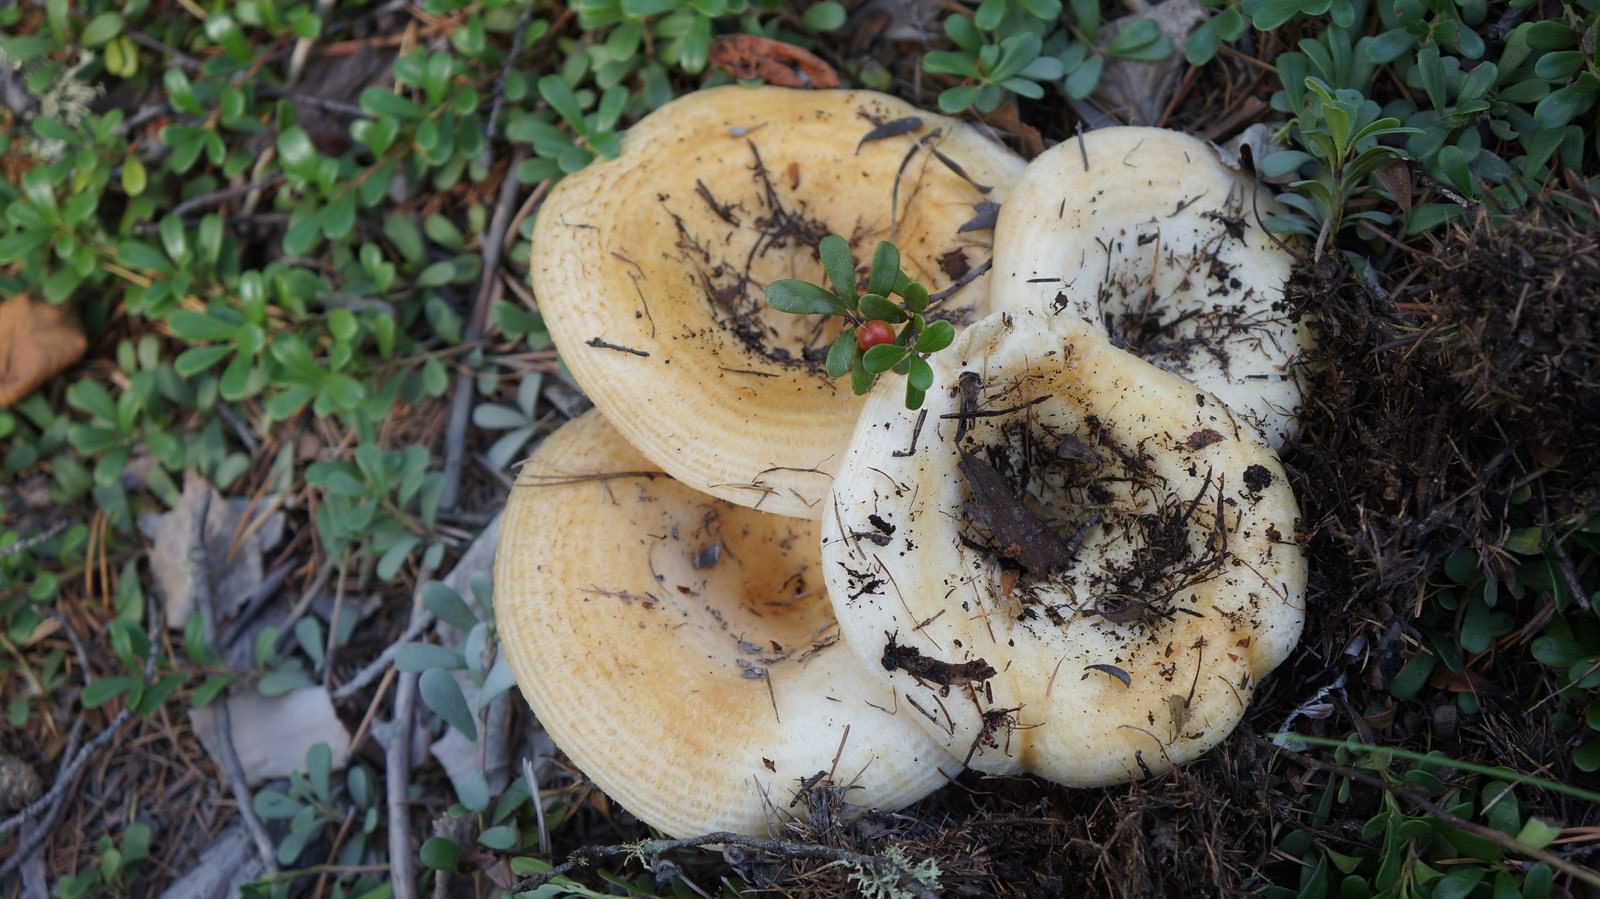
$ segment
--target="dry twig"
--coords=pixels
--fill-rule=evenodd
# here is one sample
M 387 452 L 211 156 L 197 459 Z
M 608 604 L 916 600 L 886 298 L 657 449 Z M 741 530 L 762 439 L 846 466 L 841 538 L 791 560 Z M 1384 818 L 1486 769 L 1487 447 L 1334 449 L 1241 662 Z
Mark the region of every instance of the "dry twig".
M 253 808 L 251 792 L 231 737 L 231 719 L 226 694 L 219 694 L 215 701 L 216 742 L 218 751 L 218 761 L 227 779 L 241 819 L 252 839 L 267 871 L 277 871 L 276 847 Z M 211 583 L 211 574 L 205 533 L 212 491 L 209 483 L 202 483 L 198 507 L 192 517 L 189 553 L 189 573 L 193 583 L 196 607 L 202 615 L 205 641 L 215 646 L 217 617 Z
M 526 151 L 519 149 L 510 161 L 502 180 L 497 203 L 489 231 L 482 241 L 483 263 L 477 297 L 464 335 L 468 342 L 479 340 L 484 333 L 491 301 L 500 283 L 498 276 L 504 239 L 513 212 L 518 184 L 516 173 L 526 156 Z M 467 426 L 470 417 L 473 382 L 473 372 L 464 367 L 457 375 L 446 437 L 443 467 L 445 480 L 439 504 L 440 511 L 452 511 L 458 498 Z

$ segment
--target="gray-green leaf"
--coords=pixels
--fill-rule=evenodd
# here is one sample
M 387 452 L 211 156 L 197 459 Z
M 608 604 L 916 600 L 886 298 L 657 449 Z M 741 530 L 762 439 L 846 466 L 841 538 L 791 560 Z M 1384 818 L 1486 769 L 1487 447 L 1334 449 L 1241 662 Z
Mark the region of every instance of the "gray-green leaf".
M 450 725 L 474 742 L 478 739 L 475 722 L 460 688 L 452 676 L 446 671 L 436 668 L 423 672 L 419 684 L 420 696 L 426 705 Z

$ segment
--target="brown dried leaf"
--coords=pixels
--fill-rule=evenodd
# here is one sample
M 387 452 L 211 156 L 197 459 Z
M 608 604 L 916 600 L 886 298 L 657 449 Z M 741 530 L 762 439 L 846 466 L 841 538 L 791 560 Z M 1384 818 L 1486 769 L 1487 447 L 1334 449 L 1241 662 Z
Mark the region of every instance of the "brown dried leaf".
M 718 36 L 711 44 L 707 60 L 712 67 L 720 68 L 741 79 L 761 79 L 771 85 L 794 88 L 825 89 L 837 88 L 840 84 L 837 74 L 829 64 L 802 48 L 774 39 L 748 34 Z
M 9 407 L 22 399 L 38 386 L 79 359 L 86 350 L 86 340 L 78 323 L 68 308 L 55 306 L 23 296 L 16 296 L 0 304 L 0 408 Z
M 1025 158 L 1030 159 L 1042 153 L 1045 147 L 1041 133 L 1034 127 L 1021 120 L 1016 104 L 1008 101 L 989 114 L 978 113 L 978 117 L 987 124 L 1016 138 L 1020 144 L 1022 154 Z
M 1413 201 L 1412 176 L 1409 166 L 1403 161 L 1398 161 L 1380 169 L 1375 173 L 1381 185 L 1394 199 L 1396 204 L 1404 214 L 1409 212 Z

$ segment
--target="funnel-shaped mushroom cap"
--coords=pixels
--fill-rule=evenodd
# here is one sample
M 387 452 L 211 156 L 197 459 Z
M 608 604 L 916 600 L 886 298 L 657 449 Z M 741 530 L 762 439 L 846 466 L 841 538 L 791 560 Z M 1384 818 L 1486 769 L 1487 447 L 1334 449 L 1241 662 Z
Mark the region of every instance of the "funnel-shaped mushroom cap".
M 960 232 L 982 202 L 1000 202 L 1021 172 L 1022 160 L 965 125 L 872 92 L 726 87 L 693 93 L 662 107 L 627 131 L 618 160 L 598 162 L 559 183 L 539 211 L 533 246 L 533 281 L 541 311 L 573 377 L 629 442 L 684 484 L 730 501 L 786 515 L 816 518 L 861 405 L 846 382 L 828 380 L 822 366 L 840 321 L 773 311 L 765 303 L 766 285 L 790 277 L 826 283 L 815 247 L 830 231 L 850 238 L 857 260 L 868 260 L 880 239 L 898 244 L 904 270 L 935 293 L 989 258 L 989 231 Z M 968 307 L 986 313 L 988 280 L 979 277 L 934 311 L 950 318 Z
M 1119 127 L 1094 131 L 1051 148 L 1031 162 L 996 224 L 992 310 L 1030 310 L 1058 318 L 1085 318 L 1110 333 L 1117 344 L 1217 395 L 1277 449 L 1298 431 L 1295 419 L 1304 392 L 1297 363 L 1311 335 L 1299 316 L 1291 314 L 1283 293 L 1293 260 L 1257 223 L 1278 205 L 1251 177 L 1225 166 L 1207 143 L 1178 132 L 1155 128 Z
M 764 836 L 778 809 L 787 812 L 799 780 L 830 771 L 853 805 L 892 808 L 908 805 L 942 784 L 960 767 L 897 708 L 890 685 L 870 673 L 842 644 L 821 579 L 817 523 L 735 506 L 689 489 L 661 473 L 628 445 L 597 412 L 589 412 L 546 439 L 524 468 L 504 514 L 495 573 L 496 610 L 506 652 L 523 694 L 556 743 L 594 782 L 641 820 L 676 837 L 721 830 Z
M 991 774 L 1028 771 L 1071 786 L 1094 786 L 1135 779 L 1193 758 L 1222 740 L 1240 720 L 1257 681 L 1283 661 L 1299 637 L 1304 616 L 1305 560 L 1295 535 L 1297 507 L 1275 455 L 1212 395 L 1111 345 L 1105 335 L 1082 321 L 1063 337 L 1030 313 L 994 314 L 967 330 L 937 364 L 938 383 L 959 388 L 929 393 L 924 425 L 887 395 L 870 398 L 837 479 L 830 515 L 824 522 L 823 570 L 846 641 L 865 662 L 880 662 L 906 700 L 928 713 L 916 720 L 958 757 Z

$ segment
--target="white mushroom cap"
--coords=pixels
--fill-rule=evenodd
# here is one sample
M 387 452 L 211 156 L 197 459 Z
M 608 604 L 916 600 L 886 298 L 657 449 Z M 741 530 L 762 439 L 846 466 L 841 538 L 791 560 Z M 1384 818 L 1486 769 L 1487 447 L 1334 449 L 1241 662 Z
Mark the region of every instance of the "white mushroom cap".
M 806 91 L 731 86 L 693 93 L 664 106 L 627 131 L 618 160 L 597 162 L 558 184 L 540 210 L 533 243 L 532 276 L 540 309 L 572 375 L 628 441 L 685 484 L 728 500 L 787 515 L 816 518 L 861 404 L 846 380 L 828 380 L 822 361 L 840 326 L 837 319 L 781 313 L 765 303 L 766 284 L 786 277 L 826 283 L 816 244 L 831 231 L 846 236 L 863 263 L 881 239 L 898 244 L 904 270 L 935 293 L 989 257 L 989 230 L 959 232 L 976 215 L 975 204 L 1002 201 L 1024 165 L 1018 157 L 960 122 L 919 110 L 893 98 L 865 91 Z M 939 309 L 987 311 L 987 276 L 973 280 Z M 862 143 L 875 126 L 914 119 L 920 127 Z M 931 152 L 932 147 L 965 172 L 965 178 Z
M 1093 131 L 1053 147 L 1031 161 L 996 223 L 991 310 L 1035 312 L 1087 320 L 1108 331 L 1119 345 L 1219 396 L 1276 449 L 1293 437 L 1304 388 L 1298 362 L 1311 337 L 1305 323 L 1291 313 L 1283 292 L 1293 260 L 1257 223 L 1278 205 L 1250 176 L 1226 166 L 1207 143 L 1179 132 L 1155 128 L 1117 127 Z
M 839 474 L 824 529 L 823 570 L 846 641 L 862 660 L 886 667 L 903 703 L 924 712 L 915 719 L 958 758 L 987 773 L 1033 772 L 1069 786 L 1093 786 L 1131 780 L 1193 758 L 1221 741 L 1240 720 L 1257 682 L 1287 657 L 1303 625 L 1306 566 L 1296 535 L 1297 507 L 1276 457 L 1212 395 L 1111 345 L 1106 336 L 1084 322 L 1047 328 L 1038 313 L 995 313 L 967 330 L 934 362 L 941 390 L 929 392 L 924 423 L 886 394 L 870 398 Z M 970 417 L 958 441 L 963 391 L 986 417 Z
M 903 714 L 895 716 L 893 690 L 842 646 L 821 579 L 817 523 L 733 505 L 693 491 L 661 473 L 630 446 L 593 410 L 547 438 L 523 469 L 504 514 L 495 573 L 496 610 L 503 644 L 523 694 L 555 742 L 594 782 L 641 820 L 675 837 L 724 830 L 764 836 L 780 811 L 787 813 L 799 780 L 829 771 L 835 784 L 856 786 L 844 798 L 860 807 L 900 808 L 931 792 L 961 767 Z

